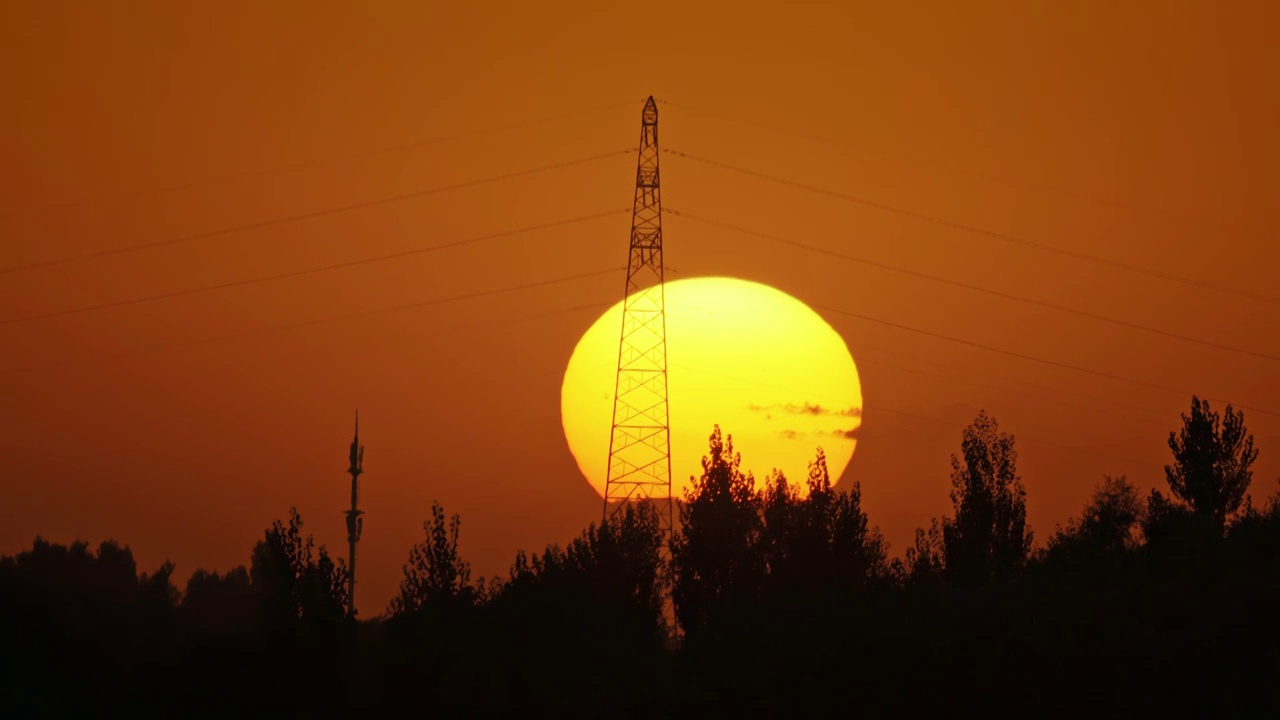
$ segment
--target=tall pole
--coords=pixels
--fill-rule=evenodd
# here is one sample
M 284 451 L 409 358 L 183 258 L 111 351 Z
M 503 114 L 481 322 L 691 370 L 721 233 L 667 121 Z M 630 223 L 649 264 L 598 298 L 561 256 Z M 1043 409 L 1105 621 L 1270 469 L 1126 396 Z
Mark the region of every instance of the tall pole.
M 651 501 L 659 516 L 664 552 L 669 553 L 673 524 L 666 348 L 665 306 L 659 169 L 658 114 L 654 99 L 649 97 L 643 108 L 625 294 L 603 515 L 607 521 L 632 501 Z
M 358 428 L 358 410 L 355 421 L 355 434 L 350 447 L 350 463 L 348 472 L 351 476 L 351 509 L 345 512 L 349 546 L 349 569 L 347 590 L 348 614 L 353 618 L 356 613 L 354 593 L 356 581 L 356 546 L 361 536 L 363 521 L 361 516 L 364 512 L 358 509 L 358 477 L 363 472 L 362 467 L 364 448 L 359 445 Z

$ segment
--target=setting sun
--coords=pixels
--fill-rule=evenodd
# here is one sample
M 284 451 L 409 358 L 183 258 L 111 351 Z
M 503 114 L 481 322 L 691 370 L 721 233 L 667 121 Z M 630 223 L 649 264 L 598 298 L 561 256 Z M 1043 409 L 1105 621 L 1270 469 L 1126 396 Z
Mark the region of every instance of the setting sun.
M 699 277 L 666 282 L 665 293 L 673 493 L 682 496 L 692 474 L 697 476 L 713 425 L 719 424 L 743 455 L 743 468 L 755 473 L 758 484 L 775 467 L 793 481 L 802 481 L 819 445 L 825 450 L 832 478 L 838 478 L 852 457 L 861 420 L 862 394 L 857 370 L 843 339 L 819 315 L 797 299 L 766 285 L 725 277 Z M 604 495 L 623 304 L 619 302 L 596 320 L 579 341 L 565 371 L 561 397 L 562 420 L 568 445 L 583 475 L 600 494 Z

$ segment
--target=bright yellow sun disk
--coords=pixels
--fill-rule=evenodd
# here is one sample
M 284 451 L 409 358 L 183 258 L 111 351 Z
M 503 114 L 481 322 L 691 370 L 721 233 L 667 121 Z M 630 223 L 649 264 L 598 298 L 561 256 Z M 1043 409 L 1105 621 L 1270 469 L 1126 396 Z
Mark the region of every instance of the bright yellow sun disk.
M 755 473 L 758 488 L 774 467 L 801 486 L 819 445 L 825 450 L 832 481 L 837 480 L 852 457 L 861 420 L 862 395 L 856 366 L 842 338 L 817 313 L 795 298 L 766 285 L 732 278 L 707 277 L 675 280 L 665 284 L 669 412 L 673 494 L 681 498 L 691 476 L 701 474 L 700 460 L 708 452 L 708 438 L 715 424 L 732 436 L 744 469 Z M 621 301 L 603 314 L 582 336 L 567 366 L 562 387 L 562 420 L 568 445 L 583 475 L 602 497 L 605 489 L 623 305 Z

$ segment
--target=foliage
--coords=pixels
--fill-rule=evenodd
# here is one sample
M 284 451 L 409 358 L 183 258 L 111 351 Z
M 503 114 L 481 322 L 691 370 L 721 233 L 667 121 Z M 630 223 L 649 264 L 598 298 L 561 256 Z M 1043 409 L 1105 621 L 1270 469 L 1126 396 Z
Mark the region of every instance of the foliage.
M 297 620 L 312 621 L 332 621 L 346 615 L 346 593 L 347 571 L 343 559 L 333 561 L 324 546 L 316 548 L 312 536 L 302 537 L 302 520 L 295 508 L 291 508 L 288 525 L 277 519 L 253 549 L 250 571 L 251 587 L 263 606 L 264 620 L 276 628 L 291 627 Z
M 1146 518 L 1146 510 L 1136 488 L 1123 476 L 1116 477 L 1104 476 L 1104 481 L 1096 487 L 1078 522 L 1072 519 L 1065 529 L 1049 540 L 1049 551 L 1064 550 L 1069 547 L 1085 547 L 1105 553 L 1114 553 L 1135 548 L 1141 542 L 1141 527 Z
M 906 549 L 904 567 L 908 577 L 914 582 L 924 584 L 933 584 L 941 580 L 945 562 L 945 549 L 943 527 L 939 520 L 934 518 L 928 530 L 917 528 L 912 547 Z
M 750 602 L 756 594 L 765 571 L 765 561 L 757 549 L 764 528 L 760 513 L 761 497 L 755 488 L 753 475 L 741 472 L 741 456 L 734 452 L 731 436 L 724 440 L 717 424 L 709 439 L 709 454 L 702 459 L 703 472 L 700 478 L 691 478 L 693 483 L 680 506 L 680 530 L 672 539 L 673 598 L 679 623 L 690 634 L 705 625 L 713 614 L 726 608 Z
M 769 581 L 775 593 L 802 593 L 830 587 L 853 589 L 886 572 L 885 543 L 878 530 L 871 527 L 861 507 L 861 488 L 856 482 L 848 492 L 832 488 L 824 451 L 819 447 L 815 460 L 810 463 L 806 482 L 808 493 L 803 499 L 780 471 L 775 471 L 768 481 L 761 501 L 763 521 L 761 537 L 761 552 L 767 566 Z
M 1243 412 L 1234 412 L 1229 404 L 1223 418 L 1211 411 L 1209 404 L 1193 396 L 1190 415 L 1182 415 L 1183 426 L 1180 431 L 1170 433 L 1168 443 L 1174 457 L 1174 463 L 1165 467 L 1166 479 L 1174 496 L 1189 507 L 1196 515 L 1210 521 L 1220 530 L 1239 512 L 1252 477 L 1250 467 L 1257 457 L 1257 451 L 1243 421 Z
M 962 457 L 952 456 L 952 500 L 955 516 L 942 521 L 945 572 L 959 582 L 981 581 L 1008 574 L 1025 563 L 1033 539 L 1025 518 L 1025 491 L 1016 472 L 1016 453 L 1013 436 L 999 432 L 997 422 L 983 411 L 963 432 Z
M 0 687 L 7 718 L 135 714 L 327 716 L 522 715 L 645 717 L 1009 714 L 1072 716 L 1102 714 L 1272 716 L 1280 703 L 1269 689 L 1280 661 L 1280 495 L 1258 508 L 1235 491 L 1152 493 L 1145 504 L 1125 477 L 1104 477 L 1078 516 L 1050 540 L 1048 550 L 1028 558 L 1011 440 L 979 415 L 953 465 L 955 515 L 920 530 L 903 560 L 885 564 L 883 541 L 862 510 L 860 488 L 834 489 L 821 450 L 809 468 L 806 497 L 776 470 L 759 493 L 716 427 L 700 479 L 682 507 L 683 526 L 675 539 L 676 597 L 690 634 L 678 649 L 663 644 L 663 532 L 653 505 L 637 502 L 567 542 L 517 557 L 504 579 L 473 585 L 458 547 L 460 519 L 435 505 L 423 539 L 411 554 L 398 615 L 353 623 L 342 611 L 344 569 L 303 534 L 297 513 L 269 528 L 253 550 L 252 565 L 220 573 L 198 569 L 178 594 L 168 562 L 152 573 L 138 573 L 131 550 L 116 543 L 57 545 L 37 538 L 31 549 L 0 560 L 0 635 L 14 651 L 0 657 Z M 1242 450 L 1214 471 L 1244 465 L 1246 443 L 1218 442 Z M 1202 498 L 1226 498 L 1221 515 L 1206 511 Z M 974 582 L 1002 576 L 1013 582 Z
M 202 636 L 225 639 L 243 629 L 252 626 L 257 610 L 248 570 L 242 565 L 221 575 L 215 571 L 197 569 L 188 580 L 182 596 L 180 611 L 187 625 Z
M 403 567 L 404 575 L 398 594 L 391 602 L 388 612 L 396 616 L 417 613 L 433 606 L 450 606 L 460 604 L 470 604 L 476 600 L 476 589 L 471 586 L 469 564 L 462 560 L 458 548 L 461 518 L 455 513 L 446 524 L 444 511 L 440 503 L 434 502 L 431 510 L 432 518 L 423 525 L 427 536 L 425 540 L 414 545 L 411 549 L 408 563 Z

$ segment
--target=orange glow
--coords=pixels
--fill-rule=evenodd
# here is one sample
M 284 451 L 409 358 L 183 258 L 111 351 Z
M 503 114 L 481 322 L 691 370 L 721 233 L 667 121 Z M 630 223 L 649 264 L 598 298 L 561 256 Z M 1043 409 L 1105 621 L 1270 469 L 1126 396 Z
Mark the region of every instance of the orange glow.
M 1023 2 L 601 3 L 304 3 L 0 1 L 0 269 L 162 242 L 144 251 L 87 258 L 0 275 L 0 458 L 0 552 L 19 552 L 39 533 L 53 542 L 114 538 L 133 546 L 142 570 L 171 558 L 179 585 L 197 567 L 225 570 L 245 562 L 263 530 L 295 504 L 318 542 L 345 556 L 346 456 L 356 407 L 368 455 L 361 481 L 360 609 L 365 618 L 384 609 L 434 499 L 463 517 L 462 548 L 478 575 L 506 574 L 514 553 L 568 540 L 601 515 L 601 502 L 566 445 L 560 402 L 566 365 L 593 317 L 622 299 L 636 165 L 641 103 L 657 98 L 661 147 L 869 201 L 871 206 L 662 153 L 662 192 L 664 215 L 664 261 L 683 277 L 733 276 L 765 284 L 811 304 L 1188 392 L 1131 385 L 821 309 L 856 357 L 866 422 L 840 485 L 860 481 L 866 510 L 900 556 L 916 531 L 950 509 L 948 459 L 980 408 L 1016 437 L 1029 521 L 1040 539 L 1078 513 L 1103 475 L 1127 475 L 1143 493 L 1166 486 L 1167 440 L 1194 393 L 1280 410 L 1277 365 L 801 249 L 691 219 L 698 216 L 855 257 L 1214 341 L 1280 355 L 1276 305 L 1073 258 L 876 208 L 875 203 L 1052 247 L 1275 296 L 1280 172 L 1274 68 L 1280 67 L 1280 3 Z M 774 465 L 801 477 L 818 439 L 797 443 L 794 459 L 770 457 L 761 425 L 672 405 L 673 420 L 691 434 L 677 449 L 676 481 L 697 473 L 711 422 L 721 422 L 758 478 Z M 1258 438 L 1254 501 L 1271 494 L 1280 471 L 1280 416 L 1248 411 L 1245 422 Z M 172 293 L 363 260 L 485 236 L 492 240 L 215 291 Z M 672 397 L 717 379 L 673 366 Z M 21 318 L 164 295 L 157 300 L 16 323 Z M 613 368 L 620 328 L 606 321 L 601 361 Z M 307 214 L 441 188 L 451 189 L 307 218 Z M 518 234 L 501 233 L 611 211 L 598 219 Z M 773 343 L 734 339 L 743 362 Z M 723 369 L 673 348 L 673 365 Z M 531 283 L 611 269 L 617 272 L 532 288 Z M 608 438 L 608 414 L 584 442 Z

